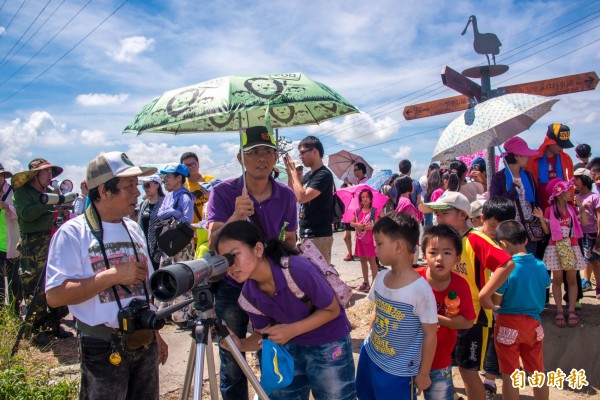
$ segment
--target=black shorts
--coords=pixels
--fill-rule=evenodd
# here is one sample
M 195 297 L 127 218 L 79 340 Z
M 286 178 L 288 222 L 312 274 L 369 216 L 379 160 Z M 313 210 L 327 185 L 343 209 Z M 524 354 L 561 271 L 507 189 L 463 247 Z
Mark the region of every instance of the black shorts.
M 350 226 L 350 223 L 342 223 L 344 222 L 340 223 L 340 228 L 345 231 L 355 231 L 355 228 Z
M 456 365 L 461 368 L 469 370 L 479 371 L 484 369 L 484 360 L 487 349 L 490 344 L 491 332 L 491 328 L 475 324 L 471 329 L 465 330 L 458 330 L 457 335 L 457 340 L 454 352 L 454 357 Z

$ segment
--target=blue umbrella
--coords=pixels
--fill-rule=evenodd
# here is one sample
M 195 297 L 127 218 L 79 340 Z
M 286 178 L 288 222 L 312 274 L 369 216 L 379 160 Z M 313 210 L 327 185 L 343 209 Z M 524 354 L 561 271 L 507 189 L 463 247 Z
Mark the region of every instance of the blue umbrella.
M 388 169 L 384 169 L 373 173 L 370 179 L 369 179 L 364 183 L 374 189 L 379 191 L 381 188 L 393 174 L 392 170 Z

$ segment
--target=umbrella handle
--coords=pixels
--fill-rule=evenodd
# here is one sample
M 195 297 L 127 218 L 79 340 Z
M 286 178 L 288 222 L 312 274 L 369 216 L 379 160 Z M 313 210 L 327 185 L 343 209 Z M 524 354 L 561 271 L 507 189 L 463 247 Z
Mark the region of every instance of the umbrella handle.
M 241 162 L 242 172 L 243 188 L 242 192 L 243 194 L 247 194 L 246 178 L 245 173 L 245 163 L 243 147 L 242 130 L 242 124 L 241 113 L 238 113 L 239 132 L 240 144 Z

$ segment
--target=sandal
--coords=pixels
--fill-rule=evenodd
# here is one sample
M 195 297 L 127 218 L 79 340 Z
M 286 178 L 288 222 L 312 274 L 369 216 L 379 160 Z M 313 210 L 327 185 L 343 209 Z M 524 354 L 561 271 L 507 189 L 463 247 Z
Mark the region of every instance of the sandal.
M 370 289 L 370 285 L 368 284 L 369 283 L 363 282 L 360 286 L 355 289 L 361 292 L 368 293 Z
M 566 323 L 564 314 L 560 312 L 556 312 L 554 316 L 554 323 L 556 327 L 562 328 L 566 326 Z
M 579 317 L 575 311 L 569 311 L 568 314 L 568 318 L 567 322 L 569 327 L 574 327 L 578 325 L 579 321 Z

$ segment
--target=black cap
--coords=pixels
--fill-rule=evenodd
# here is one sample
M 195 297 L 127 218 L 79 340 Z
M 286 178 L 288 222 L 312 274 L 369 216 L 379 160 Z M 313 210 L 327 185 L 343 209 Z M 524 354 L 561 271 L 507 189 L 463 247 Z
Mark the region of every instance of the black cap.
M 574 146 L 570 139 L 570 128 L 567 126 L 559 123 L 549 124 L 546 136 L 553 140 L 563 149 L 568 148 L 573 148 Z
M 248 150 L 258 146 L 265 146 L 277 149 L 274 137 L 270 135 L 266 127 L 262 126 L 254 126 L 246 129 L 242 134 L 242 146 L 243 150 Z

